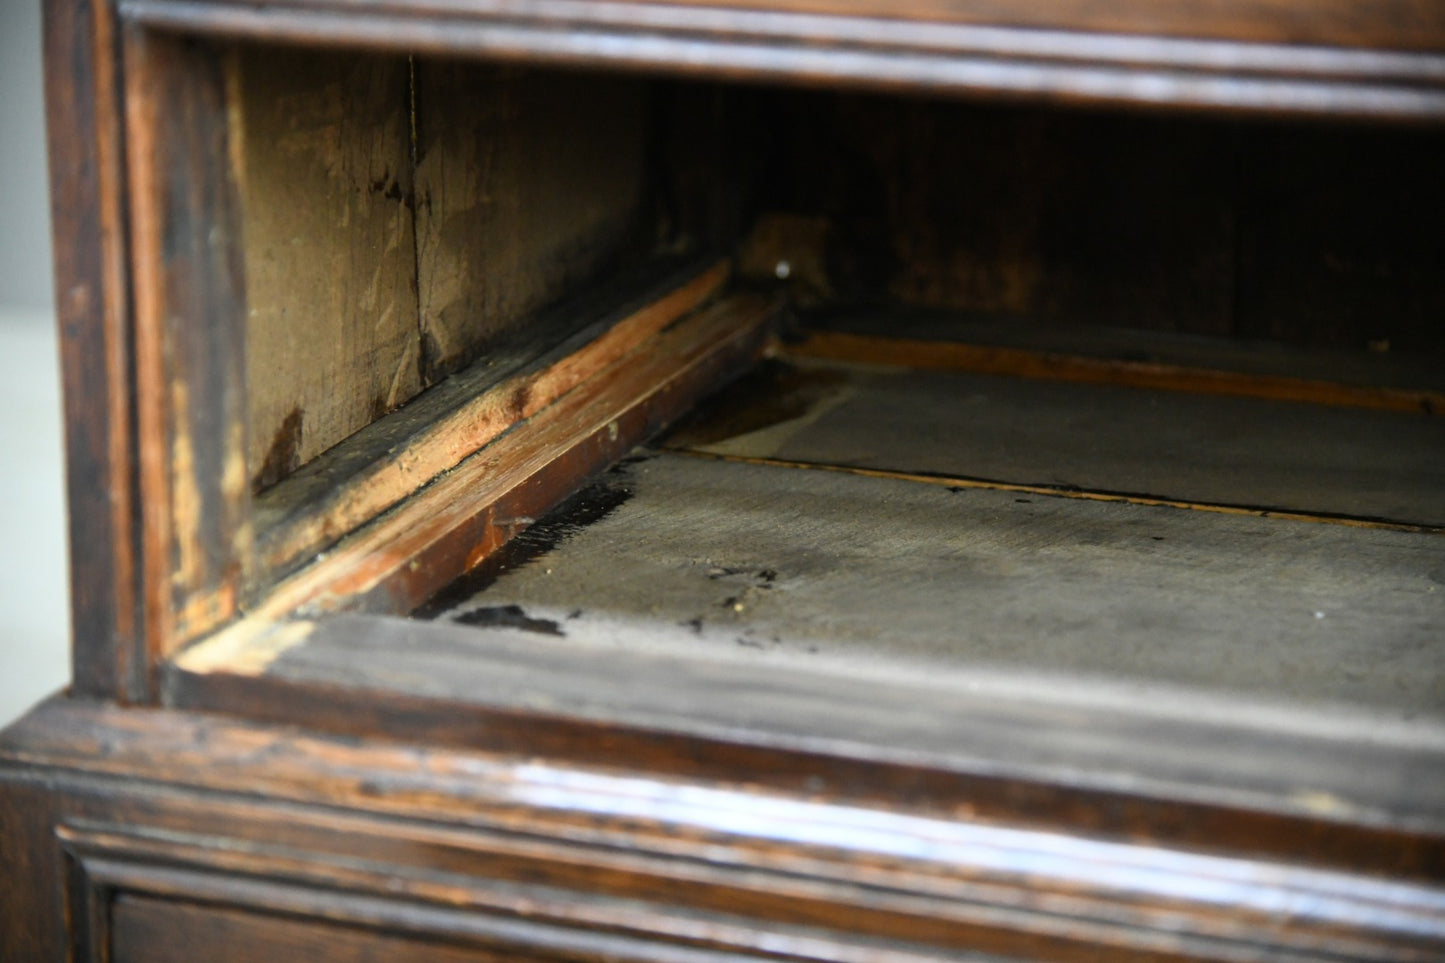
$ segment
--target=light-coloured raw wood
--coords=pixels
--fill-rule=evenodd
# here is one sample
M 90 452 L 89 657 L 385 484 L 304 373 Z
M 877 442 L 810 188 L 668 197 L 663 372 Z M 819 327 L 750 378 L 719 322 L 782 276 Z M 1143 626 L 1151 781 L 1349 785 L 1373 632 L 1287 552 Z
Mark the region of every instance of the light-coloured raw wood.
M 644 196 L 647 88 L 639 79 L 528 72 L 471 63 L 424 62 L 416 66 L 417 232 L 423 373 L 429 384 L 473 359 L 491 343 L 517 328 L 529 314 L 556 298 L 562 289 L 615 260 L 637 235 Z
M 243 192 L 248 312 L 246 340 L 250 431 L 248 461 L 252 484 L 263 489 L 421 390 L 415 283 L 408 61 L 325 52 L 241 47 L 236 54 L 231 103 Z

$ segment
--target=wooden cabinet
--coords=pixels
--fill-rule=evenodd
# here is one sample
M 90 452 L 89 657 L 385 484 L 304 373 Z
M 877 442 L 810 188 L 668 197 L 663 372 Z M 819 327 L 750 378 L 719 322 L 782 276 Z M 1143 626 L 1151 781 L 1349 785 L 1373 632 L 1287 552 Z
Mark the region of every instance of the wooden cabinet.
M 439 960 L 1433 959 L 1445 949 L 1445 267 L 1445 9 L 1433 2 L 844 3 L 57 0 L 47 6 L 48 86 L 69 459 L 75 639 L 73 685 L 0 736 L 0 958 Z

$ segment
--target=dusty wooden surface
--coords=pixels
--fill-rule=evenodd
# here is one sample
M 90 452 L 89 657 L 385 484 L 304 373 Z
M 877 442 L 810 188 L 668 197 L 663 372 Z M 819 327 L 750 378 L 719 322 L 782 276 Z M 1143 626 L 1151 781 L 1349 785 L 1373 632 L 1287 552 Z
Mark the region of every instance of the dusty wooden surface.
M 790 600 L 787 586 L 777 589 L 781 603 L 754 602 L 755 618 L 718 599 L 701 612 L 703 629 L 672 620 L 660 592 L 650 594 L 651 609 L 639 614 L 577 594 L 581 616 L 511 592 L 504 577 L 491 593 L 455 610 L 461 618 L 428 622 L 345 615 L 311 624 L 265 666 L 235 666 L 257 693 L 269 683 L 296 696 L 323 689 L 350 694 L 353 703 L 396 697 L 433 703 L 434 717 L 481 738 L 477 711 L 535 717 L 539 746 L 557 751 L 543 720 L 566 719 L 576 726 L 582 753 L 588 726 L 829 754 L 1067 785 L 1082 792 L 1101 791 L 1410 830 L 1439 830 L 1445 753 L 1441 706 L 1431 696 L 1379 706 L 1286 703 L 1302 689 L 1298 679 L 1273 688 L 1241 686 L 1237 679 L 1161 681 L 1164 655 L 1144 653 L 1136 670 L 1062 672 L 1058 655 L 1023 664 L 968 656 L 956 640 L 952 653 L 928 652 L 901 633 L 860 641 L 862 618 L 836 611 L 832 639 L 790 628 L 773 611 Z M 189 707 L 205 708 L 205 675 L 225 676 L 226 665 L 209 666 L 188 680 L 192 662 L 182 657 L 171 685 Z M 566 582 L 566 557 L 549 557 L 555 582 Z M 611 758 L 612 742 L 597 742 L 598 762 Z M 1055 636 L 1057 649 L 1084 644 Z M 875 598 L 873 609 L 897 610 Z M 1339 670 L 1359 674 L 1357 662 Z M 245 716 L 245 705 L 225 705 Z
M 336 443 L 414 396 L 422 387 L 417 331 L 416 256 L 411 199 L 413 195 L 408 62 L 403 59 L 240 46 L 236 51 L 231 94 L 245 214 L 249 439 L 248 462 L 253 487 L 267 488 Z
M 481 355 L 505 345 L 536 312 L 603 268 L 616 270 L 644 250 L 646 87 L 642 81 L 341 53 L 280 50 L 240 44 L 232 53 L 231 109 L 245 212 L 249 437 L 248 461 L 254 488 L 264 489 Z
M 1445 525 L 1445 420 L 1422 414 L 994 376 L 806 363 L 794 367 L 780 362 L 763 369 L 709 403 L 706 414 L 689 423 L 667 442 L 668 446 L 723 455 L 926 474 L 1060 490 L 1124 494 L 1185 502 L 1435 526 Z
M 906 668 L 966 688 L 972 672 L 1018 671 L 1136 686 L 1180 686 L 1286 702 L 1353 705 L 1400 720 L 1419 714 L 1445 716 L 1445 655 L 1437 644 L 1445 610 L 1445 537 L 980 490 L 667 455 L 635 464 L 609 478 L 617 508 L 572 534 L 564 516 L 518 543 L 543 548 L 447 611 L 453 619 L 553 628 L 572 642 L 778 663 L 887 673 Z

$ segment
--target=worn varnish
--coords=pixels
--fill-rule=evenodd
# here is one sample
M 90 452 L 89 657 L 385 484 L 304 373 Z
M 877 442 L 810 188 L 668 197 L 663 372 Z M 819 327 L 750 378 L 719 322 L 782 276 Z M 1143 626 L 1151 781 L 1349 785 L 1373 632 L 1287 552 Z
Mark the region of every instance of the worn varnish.
M 1192 687 L 1277 701 L 1365 707 L 1398 720 L 1445 713 L 1445 665 L 1434 642 L 1445 614 L 1445 539 L 1437 534 L 1377 530 L 940 485 L 772 465 L 739 464 L 670 455 L 631 465 L 619 480 L 631 497 L 617 510 L 499 577 L 472 598 L 452 601 L 450 616 L 514 605 L 532 620 L 551 620 L 575 644 L 750 658 L 769 664 L 855 669 L 859 675 L 922 672 L 936 685 L 968 692 L 970 674 L 1004 671 L 1111 680 L 1147 691 L 1147 683 Z
M 241 209 L 227 109 L 225 68 L 211 48 L 183 38 L 153 37 L 130 31 L 126 36 L 128 151 L 130 238 L 134 306 L 135 386 L 141 532 L 139 558 L 143 567 L 145 648 L 153 661 L 235 615 L 252 538 L 246 456 L 244 251 L 241 242 Z
M 1361 832 L 1314 816 L 1282 818 L 1175 803 L 1177 831 L 1193 835 L 1220 822 L 1246 832 L 1237 839 L 1296 856 L 1266 860 L 1184 852 L 1126 828 L 1148 809 L 1095 790 L 1026 787 L 1008 776 L 937 775 L 856 760 L 829 764 L 815 754 L 770 754 L 791 764 L 738 783 L 705 775 L 709 765 L 742 774 L 750 749 L 714 741 L 712 752 L 692 758 L 682 779 L 645 771 L 649 760 L 668 760 L 666 740 L 634 742 L 629 776 L 595 765 L 392 741 L 371 743 L 184 713 L 125 713 L 99 707 L 49 706 L 7 740 L 4 763 L 48 757 L 67 793 L 57 842 L 76 870 L 71 904 L 82 914 L 114 891 L 157 902 L 156 913 L 184 917 L 184 904 L 200 902 L 251 914 L 260 938 L 284 939 L 284 923 L 266 933 L 266 917 L 283 914 L 312 934 L 329 923 L 364 927 L 391 935 L 504 947 L 515 955 L 675 960 L 705 948 L 776 959 L 779 943 L 831 961 L 955 958 L 978 950 L 1036 959 L 1246 959 L 1256 955 L 1340 951 L 1361 959 L 1428 959 L 1440 944 L 1440 893 L 1420 859 L 1438 851 L 1438 837 L 1374 827 Z M 1407 876 L 1394 882 L 1310 867 L 1299 857 L 1341 857 L 1355 849 Z M 994 815 L 1030 810 L 1048 826 L 1103 819 L 1090 840 Z M 868 794 L 891 784 L 917 801 L 905 807 L 869 802 Z M 31 787 L 4 779 L 0 791 L 18 805 L 34 805 Z M 85 931 L 104 946 L 112 916 L 102 912 Z M 107 775 L 128 773 L 133 789 L 117 793 Z M 705 864 L 687 856 L 697 846 L 708 847 Z

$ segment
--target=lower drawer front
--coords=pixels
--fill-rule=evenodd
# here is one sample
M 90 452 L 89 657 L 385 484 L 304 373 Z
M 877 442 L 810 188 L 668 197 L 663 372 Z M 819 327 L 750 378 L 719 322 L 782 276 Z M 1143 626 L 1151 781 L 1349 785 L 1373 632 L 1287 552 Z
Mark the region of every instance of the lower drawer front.
M 512 953 L 503 954 L 321 922 L 200 906 L 141 896 L 121 895 L 112 904 L 112 962 L 117 963 L 193 963 L 201 959 L 213 963 L 288 963 L 295 960 L 310 963 L 371 963 L 382 961 L 400 963 L 527 963 Z

